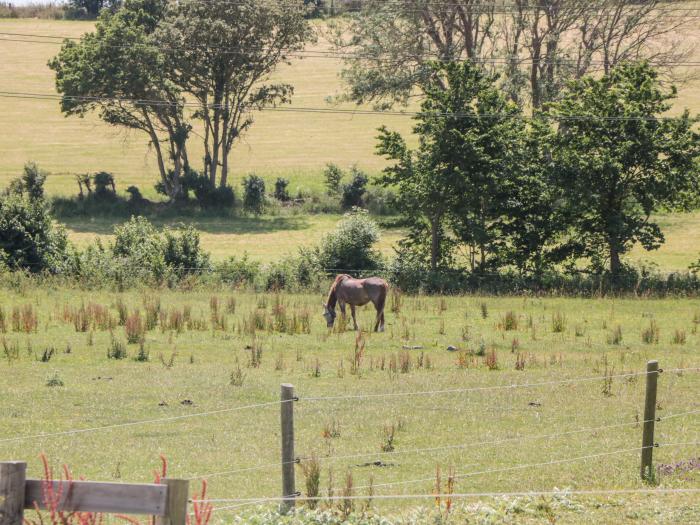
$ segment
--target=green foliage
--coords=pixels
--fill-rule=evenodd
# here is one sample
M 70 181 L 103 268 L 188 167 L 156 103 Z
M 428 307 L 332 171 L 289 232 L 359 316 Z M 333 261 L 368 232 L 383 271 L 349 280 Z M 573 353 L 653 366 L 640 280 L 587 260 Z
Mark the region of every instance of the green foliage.
M 355 167 L 351 169 L 352 180 L 349 183 L 342 186 L 341 206 L 346 210 L 355 207 L 363 207 L 365 204 L 366 187 L 369 179 L 366 174 Z
M 47 205 L 42 199 L 34 200 L 15 194 L 0 196 L 0 262 L 5 266 L 15 269 L 24 269 L 30 272 L 37 273 L 45 271 L 57 271 L 65 258 L 68 245 L 66 233 L 61 227 L 55 226 Z
M 384 263 L 382 255 L 373 247 L 380 239 L 379 229 L 375 221 L 371 219 L 365 210 L 355 209 L 351 212 L 346 214 L 337 226 L 335 231 L 330 233 L 323 238 L 317 250 L 318 261 L 321 268 L 330 273 L 368 273 L 381 268 Z
M 252 174 L 243 179 L 242 183 L 244 190 L 243 206 L 246 211 L 256 214 L 262 214 L 265 204 L 265 183 L 263 179 L 255 174 Z
M 21 178 L 21 186 L 23 191 L 26 192 L 28 198 L 32 201 L 40 201 L 44 199 L 44 186 L 47 176 L 46 172 L 41 171 L 35 163 L 30 162 L 24 165 L 23 174 Z
M 275 184 L 274 197 L 278 200 L 282 202 L 286 202 L 290 200 L 290 196 L 288 190 L 289 180 L 284 178 L 277 178 Z
M 166 230 L 164 233 L 165 238 L 164 257 L 165 264 L 173 271 L 179 275 L 194 274 L 200 273 L 210 268 L 210 259 L 209 254 L 203 251 L 200 244 L 200 236 L 198 231 L 192 226 L 184 226 L 178 231 Z
M 333 163 L 328 163 L 325 168 L 323 174 L 326 188 L 329 195 L 338 195 L 341 190 L 341 184 L 344 174 L 340 167 Z
M 94 193 L 96 199 L 103 200 L 110 200 L 116 197 L 115 177 L 110 173 L 102 171 L 103 172 L 98 172 L 93 175 L 92 179 L 94 186 Z
M 578 255 L 589 258 L 594 269 L 600 271 L 608 262 L 610 274 L 616 279 L 623 269 L 620 257 L 638 243 L 646 250 L 656 249 L 665 241 L 660 229 L 650 216 L 661 208 L 688 208 L 688 197 L 700 192 L 700 171 L 696 160 L 700 157 L 700 135 L 693 130 L 694 121 L 686 111 L 681 117 L 673 118 L 663 115 L 672 107 L 670 101 L 676 97 L 676 88 L 664 89 L 655 70 L 647 63 L 623 64 L 601 78 L 587 77 L 571 84 L 559 103 L 551 105 L 551 114 L 560 121 L 559 132 L 552 136 L 551 154 L 558 182 L 565 191 L 567 205 L 572 211 L 572 245 Z
M 261 270 L 259 262 L 250 260 L 246 253 L 241 257 L 231 256 L 215 266 L 215 272 L 224 283 L 236 286 L 244 286 L 256 282 Z
M 229 209 L 234 207 L 235 201 L 235 196 L 233 188 L 228 185 L 221 185 L 217 186 L 213 185 L 209 177 L 201 173 L 188 169 L 182 180 L 182 196 L 188 199 L 190 192 L 193 192 L 196 200 L 202 209 Z

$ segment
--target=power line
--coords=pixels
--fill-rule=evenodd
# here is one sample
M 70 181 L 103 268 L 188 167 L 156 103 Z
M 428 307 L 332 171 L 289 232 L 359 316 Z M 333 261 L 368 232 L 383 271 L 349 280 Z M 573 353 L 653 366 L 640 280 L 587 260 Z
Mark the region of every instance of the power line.
M 251 108 L 246 111 L 278 112 L 293 113 L 333 114 L 353 116 L 362 115 L 375 115 L 410 117 L 450 117 L 460 119 L 475 119 L 490 118 L 504 120 L 509 119 L 532 120 L 545 119 L 559 121 L 611 121 L 632 122 L 639 121 L 646 122 L 675 121 L 678 117 L 665 116 L 651 117 L 632 117 L 589 115 L 555 115 L 548 113 L 543 113 L 536 116 L 529 116 L 521 114 L 473 113 L 420 112 L 410 111 L 325 108 L 313 107 L 265 107 L 261 108 Z M 79 96 L 22 92 L 0 91 L 0 97 L 9 98 L 35 100 L 52 100 L 56 101 L 67 100 L 77 102 L 96 102 L 126 103 L 138 106 L 167 107 L 191 107 L 202 108 L 201 104 L 187 101 L 173 102 L 165 100 L 139 99 L 124 97 L 94 96 Z M 210 109 L 230 109 L 231 105 L 221 104 L 212 104 L 205 106 Z
M 433 53 L 418 53 L 410 57 L 411 60 L 422 58 L 432 62 L 445 63 L 457 63 L 469 60 L 474 63 L 510 65 L 517 64 L 563 64 L 573 65 L 578 64 L 579 60 L 557 57 L 551 58 L 546 56 L 538 59 L 509 55 L 499 57 L 467 58 L 444 59 Z M 392 65 L 404 64 L 406 60 L 383 56 L 353 52 L 314 50 L 288 51 L 281 50 L 282 54 L 287 57 L 304 58 L 316 58 L 338 60 L 363 60 Z M 81 41 L 80 37 L 53 35 L 44 35 L 8 32 L 0 32 L 0 35 L 25 38 L 0 38 L 0 42 L 14 42 L 40 44 L 63 45 L 62 40 Z M 149 48 L 154 49 L 187 50 L 192 49 L 178 46 L 162 45 L 148 43 L 114 44 L 100 43 L 100 46 L 117 49 Z M 667 67 L 700 67 L 700 61 L 670 61 L 661 61 L 655 65 Z M 210 49 L 224 55 L 232 55 L 249 56 L 251 51 L 256 51 L 255 47 L 249 51 L 238 51 L 230 49 L 220 49 L 212 47 Z M 609 63 L 603 60 L 590 60 L 586 63 L 592 66 L 602 66 Z M 58 40 L 36 40 L 38 38 Z M 654 65 L 654 59 L 649 62 Z

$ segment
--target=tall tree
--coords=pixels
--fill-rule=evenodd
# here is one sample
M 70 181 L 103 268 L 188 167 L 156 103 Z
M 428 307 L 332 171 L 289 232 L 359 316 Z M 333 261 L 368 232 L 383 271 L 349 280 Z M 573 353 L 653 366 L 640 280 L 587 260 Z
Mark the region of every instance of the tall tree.
M 425 95 L 419 88 L 431 71 L 427 63 L 433 60 L 470 60 L 487 70 L 502 72 L 501 84 L 512 100 L 535 109 L 554 99 L 568 80 L 601 71 L 606 72 L 622 61 L 648 58 L 668 73 L 691 50 L 682 39 L 682 30 L 694 27 L 700 20 L 700 9 L 694 11 L 680 0 L 650 0 L 643 2 L 636 0 L 518 0 L 505 4 L 496 0 L 466 0 L 458 2 L 437 2 L 430 0 L 403 2 L 368 0 L 357 13 L 334 23 L 330 38 L 339 50 L 346 54 L 346 66 L 342 75 L 347 85 L 346 98 L 360 103 L 371 102 L 384 107 L 399 103 L 407 103 L 412 97 Z
M 687 207 L 692 196 L 697 194 L 700 187 L 699 159 L 700 155 L 700 135 L 693 130 L 694 121 L 687 112 L 676 118 L 664 116 L 676 95 L 676 88 L 664 89 L 660 84 L 657 72 L 646 63 L 621 64 L 600 78 L 587 77 L 571 83 L 561 101 L 551 106 L 551 115 L 560 122 L 559 132 L 553 137 L 551 153 L 558 170 L 558 179 L 568 198 L 567 206 L 572 210 L 574 232 L 572 239 L 580 254 L 590 258 L 595 269 L 601 269 L 606 261 L 612 278 L 617 278 L 622 270 L 621 257 L 638 242 L 647 250 L 658 248 L 665 238 L 651 214 L 661 209 L 671 207 Z
M 185 103 L 181 89 L 166 75 L 169 65 L 153 40 L 153 32 L 164 16 L 167 0 L 126 0 L 123 6 L 114 13 L 103 11 L 93 33 L 87 33 L 78 41 L 66 41 L 58 55 L 49 62 L 49 67 L 55 71 L 56 89 L 62 94 L 61 109 L 64 114 L 82 117 L 96 111 L 102 120 L 114 126 L 146 133 L 154 150 L 161 179 L 168 195 L 174 199 L 181 195 L 180 175 L 188 164 L 186 143 L 191 127 L 184 114 Z
M 521 143 L 524 126 L 519 109 L 515 104 L 507 102 L 494 85 L 494 79 L 470 62 L 433 63 L 429 82 L 423 88 L 426 94 L 413 131 L 421 138 L 417 150 L 411 151 L 401 136 L 384 128 L 380 130 L 378 152 L 397 163 L 386 168 L 381 183 L 388 185 L 397 185 L 407 219 L 412 221 L 414 243 L 419 244 L 421 231 L 430 228 L 430 263 L 433 270 L 450 256 L 449 245 L 466 249 L 467 264 L 474 270 L 484 270 L 495 262 L 503 243 L 500 234 L 505 196 L 512 188 L 512 168 Z
M 195 99 L 198 107 L 194 116 L 202 120 L 204 125 L 204 169 L 212 185 L 226 186 L 229 172 L 229 155 L 234 144 L 253 124 L 253 111 L 290 101 L 294 88 L 286 83 L 270 83 L 270 76 L 278 65 L 287 61 L 290 53 L 300 50 L 313 36 L 311 27 L 305 17 L 309 9 L 302 0 L 239 0 L 235 2 L 217 1 L 185 0 L 170 4 L 167 16 L 156 32 L 156 39 L 166 58 L 169 80 Z

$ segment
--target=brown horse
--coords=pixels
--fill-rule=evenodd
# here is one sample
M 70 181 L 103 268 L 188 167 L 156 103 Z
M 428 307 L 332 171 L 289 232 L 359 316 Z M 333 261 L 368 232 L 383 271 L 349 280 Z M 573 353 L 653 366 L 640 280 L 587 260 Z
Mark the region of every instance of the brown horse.
M 324 305 L 324 315 L 329 329 L 333 327 L 337 315 L 335 309 L 337 303 L 344 318 L 346 314 L 345 305 L 350 305 L 354 328 L 358 330 L 356 318 L 356 307 L 366 305 L 371 301 L 375 306 L 377 313 L 374 331 L 384 332 L 384 308 L 389 287 L 386 281 L 377 277 L 373 277 L 365 279 L 355 279 L 348 275 L 342 274 L 336 277 L 330 289 L 327 301 Z

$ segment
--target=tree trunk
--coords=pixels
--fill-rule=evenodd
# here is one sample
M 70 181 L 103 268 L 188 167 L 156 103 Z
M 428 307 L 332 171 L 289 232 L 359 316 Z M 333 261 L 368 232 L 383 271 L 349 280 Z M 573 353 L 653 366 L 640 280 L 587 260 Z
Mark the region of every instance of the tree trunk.
M 610 271 L 613 282 L 616 282 L 619 276 L 620 271 L 621 267 L 620 252 L 618 244 L 617 239 L 609 239 L 610 263 Z

